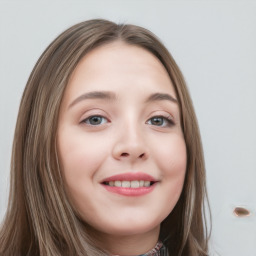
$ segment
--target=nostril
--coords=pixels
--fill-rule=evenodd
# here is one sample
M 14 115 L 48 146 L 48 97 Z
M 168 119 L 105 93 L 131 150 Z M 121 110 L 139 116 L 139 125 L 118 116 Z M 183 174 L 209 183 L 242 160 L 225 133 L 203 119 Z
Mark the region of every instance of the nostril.
M 140 154 L 138 155 L 131 153 L 132 154 L 125 152 L 122 153 L 118 156 L 126 158 L 129 157 L 133 157 L 131 158 L 135 157 L 140 159 L 144 159 L 146 155 L 145 153 Z

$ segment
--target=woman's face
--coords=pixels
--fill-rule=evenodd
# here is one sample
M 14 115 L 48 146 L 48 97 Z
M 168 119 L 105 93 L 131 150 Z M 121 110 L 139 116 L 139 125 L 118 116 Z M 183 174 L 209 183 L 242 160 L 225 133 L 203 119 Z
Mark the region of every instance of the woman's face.
M 165 69 L 159 60 L 145 49 L 120 42 L 115 42 L 94 49 L 83 58 L 71 76 L 65 92 L 60 111 L 57 136 L 59 156 L 67 190 L 74 206 L 85 221 L 97 231 L 105 234 L 122 235 L 129 235 L 140 234 L 152 231 L 159 232 L 160 223 L 165 219 L 172 210 L 177 202 L 182 190 L 186 168 L 186 148 L 180 122 L 179 110 L 173 85 Z

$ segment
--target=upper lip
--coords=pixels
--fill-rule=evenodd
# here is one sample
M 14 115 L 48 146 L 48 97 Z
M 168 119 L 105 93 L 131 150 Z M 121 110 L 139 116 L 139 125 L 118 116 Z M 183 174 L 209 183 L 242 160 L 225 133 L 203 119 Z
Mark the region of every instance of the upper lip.
M 157 180 L 153 177 L 150 175 L 146 173 L 138 172 L 126 172 L 128 173 L 124 173 L 111 176 L 104 179 L 101 183 L 105 182 L 114 181 L 131 181 L 136 180 L 151 181 L 156 182 Z

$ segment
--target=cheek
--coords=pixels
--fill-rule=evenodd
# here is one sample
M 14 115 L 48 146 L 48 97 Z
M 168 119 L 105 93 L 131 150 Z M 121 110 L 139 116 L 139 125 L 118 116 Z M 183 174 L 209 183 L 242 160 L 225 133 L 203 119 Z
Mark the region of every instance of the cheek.
M 167 140 L 163 141 L 162 145 L 156 153 L 157 155 L 157 163 L 159 167 L 162 171 L 162 176 L 163 184 L 166 188 L 168 190 L 167 194 L 172 195 L 172 198 L 174 201 L 178 199 L 182 190 L 185 176 L 186 172 L 187 158 L 186 147 L 185 142 L 182 136 L 177 136 L 177 135 Z
M 86 137 L 85 138 L 84 134 L 79 134 L 79 132 L 73 135 L 72 132 L 64 131 L 58 138 L 58 149 L 59 155 L 65 171 L 69 171 L 69 170 L 73 172 L 77 170 L 81 170 L 85 171 L 85 168 L 89 170 L 95 169 L 98 164 L 99 156 L 101 156 L 100 152 L 100 144 L 94 142 L 96 141 Z
M 185 142 L 182 136 L 171 136 L 170 140 L 167 140 L 162 143 L 162 147 L 158 151 L 158 155 L 159 163 L 164 171 L 165 169 L 164 174 L 169 176 L 170 175 L 174 176 L 178 175 L 186 170 L 187 155 Z
M 67 131 L 63 131 L 58 138 L 58 152 L 60 160 L 62 173 L 63 173 L 65 181 L 70 191 L 83 190 L 87 187 L 93 185 L 90 183 L 96 171 L 102 163 L 104 156 L 100 150 L 100 143 L 95 143 L 95 141 L 90 141 L 90 137 L 86 139 L 83 134 L 71 132 Z
M 92 141 L 91 137 L 86 138 L 83 134 L 71 132 L 67 129 L 66 131 L 61 133 L 58 137 L 58 152 L 59 158 L 61 165 L 61 169 L 64 179 L 66 188 L 69 195 L 70 202 L 79 212 L 83 210 L 83 205 L 86 205 L 87 210 L 91 208 L 93 212 L 91 198 L 85 195 L 92 195 L 93 192 L 97 184 L 94 178 L 97 171 L 100 167 L 102 163 L 105 156 L 103 153 L 103 145 L 100 143 L 95 143 L 95 139 Z

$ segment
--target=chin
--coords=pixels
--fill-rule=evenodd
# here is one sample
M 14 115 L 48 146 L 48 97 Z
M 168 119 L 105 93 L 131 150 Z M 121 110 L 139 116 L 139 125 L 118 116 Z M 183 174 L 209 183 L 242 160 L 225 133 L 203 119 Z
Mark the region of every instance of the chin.
M 149 220 L 145 222 L 140 219 L 131 220 L 131 218 L 128 219 L 130 220 L 122 221 L 117 221 L 114 223 L 109 223 L 106 225 L 102 224 L 101 229 L 102 230 L 97 229 L 100 231 L 111 235 L 124 236 L 134 235 L 138 234 L 142 234 L 158 229 L 160 226 L 161 221 L 155 221 Z M 104 225 L 104 229 L 102 228 Z

